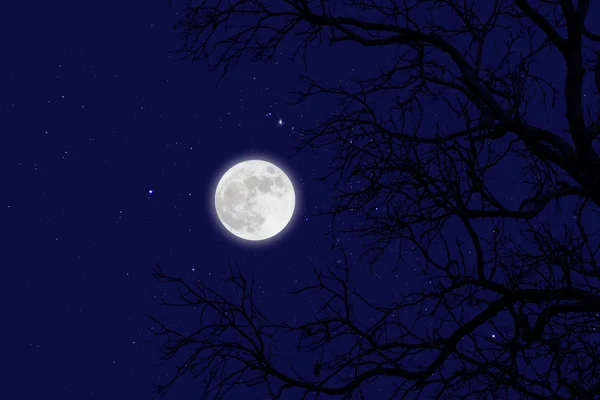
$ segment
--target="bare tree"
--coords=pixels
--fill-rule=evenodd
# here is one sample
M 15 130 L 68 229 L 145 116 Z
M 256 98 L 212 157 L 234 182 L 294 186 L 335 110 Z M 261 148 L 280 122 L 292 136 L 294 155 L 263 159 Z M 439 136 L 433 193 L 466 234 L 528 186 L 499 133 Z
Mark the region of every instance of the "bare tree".
M 437 398 L 600 399 L 600 360 L 598 334 L 600 327 L 600 273 L 597 262 L 600 237 L 593 229 L 600 205 L 599 116 L 596 96 L 600 90 L 600 56 L 595 56 L 600 37 L 586 28 L 590 0 L 417 0 L 391 1 L 367 0 L 329 1 L 281 0 L 188 1 L 183 18 L 175 26 L 184 35 L 179 59 L 203 59 L 223 77 L 243 57 L 272 60 L 283 41 L 298 41 L 295 57 L 309 63 L 311 49 L 350 41 L 360 48 L 377 47 L 391 52 L 390 63 L 369 79 L 347 79 L 333 88 L 303 74 L 304 89 L 297 91 L 299 103 L 319 94 L 339 98 L 339 108 L 317 127 L 302 131 L 299 149 L 335 148 L 330 175 L 322 178 L 336 184 L 335 206 L 326 212 L 335 222 L 341 214 L 353 212 L 360 223 L 348 229 L 333 228 L 333 235 L 358 233 L 368 240 L 362 259 L 375 268 L 393 243 L 420 253 L 420 274 L 433 284 L 408 292 L 399 289 L 387 306 L 373 303 L 353 288 L 350 261 L 315 271 L 316 283 L 290 293 L 317 291 L 327 294 L 313 321 L 298 323 L 271 321 L 253 301 L 253 285 L 232 266 L 227 280 L 238 288 L 239 298 L 230 299 L 200 282 L 191 285 L 156 268 L 155 277 L 180 287 L 178 305 L 189 307 L 197 314 L 212 312 L 213 317 L 188 333 L 177 332 L 155 318 L 158 337 L 166 336 L 165 361 L 182 354 L 186 356 L 172 381 L 156 389 L 163 395 L 185 373 L 204 378 L 203 398 L 222 398 L 236 385 L 264 385 L 271 398 L 315 395 L 362 399 L 363 387 L 379 379 L 392 379 L 394 391 L 389 398 L 419 398 L 425 394 Z M 354 339 L 341 356 L 320 359 L 310 375 L 285 369 L 274 358 L 284 340 L 297 340 L 299 352 L 321 350 L 343 339 Z M 495 190 L 491 177 L 508 179 L 519 189 L 510 199 Z M 545 117 L 555 117 L 556 110 L 564 110 L 564 126 L 540 127 Z M 354 310 L 359 303 L 374 315 L 371 326 L 355 318 Z M 410 324 L 427 320 L 428 334 L 416 338 Z M 407 308 L 417 310 L 414 321 L 401 321 L 393 316 Z M 432 357 L 425 367 L 414 367 L 410 360 L 422 353 Z M 501 172 L 508 165 L 520 165 L 520 176 L 503 177 Z M 561 81 L 548 80 L 546 70 L 563 71 Z M 482 335 L 482 328 L 492 326 L 497 332 L 494 338 Z M 462 232 L 450 231 L 450 223 L 461 223 Z M 549 218 L 551 207 L 558 209 L 558 218 Z M 545 110 L 545 116 L 530 112 L 535 107 Z M 418 309 L 425 303 L 432 305 L 426 311 Z M 436 21 L 454 21 L 444 26 Z

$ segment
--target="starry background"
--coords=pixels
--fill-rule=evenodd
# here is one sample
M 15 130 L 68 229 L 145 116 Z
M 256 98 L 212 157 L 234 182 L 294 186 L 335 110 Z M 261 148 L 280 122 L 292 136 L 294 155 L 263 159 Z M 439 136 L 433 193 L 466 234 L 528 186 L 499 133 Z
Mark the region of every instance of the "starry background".
M 159 262 L 167 273 L 205 281 L 228 292 L 218 279 L 229 262 L 237 262 L 244 273 L 256 278 L 256 294 L 266 313 L 275 318 L 308 319 L 318 300 L 312 296 L 301 301 L 281 295 L 281 289 L 291 289 L 312 280 L 312 265 L 338 260 L 330 250 L 329 219 L 313 217 L 313 212 L 331 203 L 332 184 L 313 180 L 328 171 L 329 153 L 304 151 L 290 159 L 298 130 L 313 126 L 337 106 L 334 100 L 320 97 L 299 106 L 288 105 L 286 93 L 296 87 L 301 66 L 291 65 L 285 55 L 295 49 L 294 43 L 287 43 L 273 62 L 252 64 L 243 60 L 219 85 L 204 63 L 176 62 L 168 54 L 182 45 L 172 27 L 177 18 L 167 1 L 108 1 L 92 8 L 91 3 L 71 0 L 59 2 L 13 2 L 3 5 L 0 20 L 3 49 L 0 102 L 2 184 L 0 206 L 4 274 L 2 278 L 4 365 L 11 367 L 2 374 L 4 399 L 58 398 L 63 399 L 150 399 L 152 381 L 170 377 L 170 367 L 157 367 L 159 342 L 147 344 L 152 326 L 144 314 L 162 316 L 181 328 L 195 326 L 188 312 L 159 308 L 158 299 L 173 289 L 155 282 L 150 269 Z M 265 156 L 289 173 L 296 187 L 299 202 L 293 221 L 275 244 L 258 248 L 243 247 L 225 237 L 210 215 L 214 179 L 232 162 L 254 155 Z M 361 49 L 349 44 L 321 51 L 309 68 L 313 77 L 322 82 L 347 81 L 351 76 L 370 73 L 381 63 L 389 63 L 391 53 L 378 49 Z M 416 259 L 407 249 L 401 270 L 391 275 L 361 271 L 353 278 L 367 296 L 388 298 L 395 289 L 429 283 L 414 275 Z M 172 398 L 194 398 L 194 382 L 185 380 L 172 391 Z M 546 76 L 562 85 L 562 69 L 550 57 Z M 510 200 L 519 188 L 500 178 L 495 186 Z M 561 113 L 557 113 L 542 125 L 565 126 Z M 312 358 L 297 358 L 299 368 L 311 368 Z M 346 249 L 356 255 L 358 243 L 347 239 Z M 340 224 L 353 224 L 353 216 L 345 216 Z M 505 176 L 514 176 L 518 170 L 504 169 Z M 437 116 L 436 108 L 429 108 L 429 116 Z M 595 9 L 588 20 L 600 16 Z M 402 251 L 396 244 L 391 253 Z

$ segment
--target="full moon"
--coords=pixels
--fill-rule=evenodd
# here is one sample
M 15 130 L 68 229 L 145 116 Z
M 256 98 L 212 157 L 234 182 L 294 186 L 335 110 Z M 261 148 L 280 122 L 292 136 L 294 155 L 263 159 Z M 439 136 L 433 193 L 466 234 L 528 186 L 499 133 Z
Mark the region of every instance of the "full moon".
M 239 163 L 230 168 L 221 178 L 217 186 L 215 194 L 215 207 L 219 220 L 228 231 L 240 238 L 251 241 L 259 241 L 271 238 L 281 232 L 291 220 L 295 207 L 295 193 L 291 180 L 281 169 L 269 162 L 261 160 L 248 160 Z

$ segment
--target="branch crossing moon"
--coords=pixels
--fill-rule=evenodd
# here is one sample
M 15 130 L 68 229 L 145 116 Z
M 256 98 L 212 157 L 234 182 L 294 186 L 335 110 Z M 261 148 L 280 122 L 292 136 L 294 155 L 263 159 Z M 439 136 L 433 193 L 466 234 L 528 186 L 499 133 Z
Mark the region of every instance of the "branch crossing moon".
M 239 163 L 230 168 L 222 177 L 217 186 L 215 194 L 215 206 L 218 218 L 225 228 L 236 236 L 246 240 L 257 241 L 268 239 L 280 233 L 289 223 L 293 215 L 295 207 L 295 192 L 291 180 L 281 169 L 269 162 L 261 160 L 248 160 Z

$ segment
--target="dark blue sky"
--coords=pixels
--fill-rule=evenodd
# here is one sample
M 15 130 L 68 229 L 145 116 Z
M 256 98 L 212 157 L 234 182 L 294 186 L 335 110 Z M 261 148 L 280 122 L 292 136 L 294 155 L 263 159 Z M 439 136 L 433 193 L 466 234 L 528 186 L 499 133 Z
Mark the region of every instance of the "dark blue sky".
M 158 360 L 159 342 L 148 344 L 150 323 L 144 314 L 158 315 L 182 328 L 195 326 L 192 313 L 159 307 L 158 299 L 174 288 L 156 283 L 150 272 L 157 262 L 169 273 L 209 283 L 225 294 L 234 292 L 218 280 L 229 262 L 238 262 L 242 272 L 255 277 L 257 300 L 273 318 L 309 319 L 317 298 L 295 299 L 279 292 L 311 281 L 313 264 L 336 263 L 340 255 L 330 251 L 329 219 L 312 217 L 312 212 L 331 203 L 333 182 L 317 182 L 312 179 L 326 173 L 333 151 L 305 151 L 290 159 L 298 130 L 313 127 L 336 108 L 336 100 L 320 97 L 299 106 L 288 106 L 286 93 L 297 87 L 301 64 L 291 65 L 288 59 L 296 43 L 285 43 L 274 62 L 250 64 L 243 59 L 219 85 L 204 63 L 174 62 L 168 53 L 182 45 L 172 28 L 176 18 L 167 1 L 111 1 L 96 4 L 72 0 L 59 2 L 14 2 L 1 6 L 0 27 L 3 46 L 0 104 L 2 183 L 0 206 L 4 273 L 2 281 L 4 365 L 2 397 L 8 399 L 150 399 L 151 383 L 173 373 L 172 367 L 152 367 Z M 214 180 L 233 161 L 258 156 L 271 160 L 290 174 L 298 194 L 298 207 L 291 223 L 275 243 L 258 247 L 239 246 L 214 225 L 211 206 Z M 348 43 L 314 52 L 309 71 L 316 80 L 330 83 L 377 71 L 377 65 L 389 65 L 393 50 L 365 49 Z M 363 267 L 352 280 L 371 298 L 390 299 L 394 290 L 429 284 L 415 274 L 418 256 L 392 243 L 389 255 L 374 277 Z M 514 182 L 520 167 L 515 162 L 494 173 L 498 181 L 491 186 L 509 203 L 523 194 Z M 530 107 L 530 119 L 559 130 L 566 125 L 560 103 L 547 120 L 541 103 Z M 552 55 L 538 68 L 562 90 L 564 69 L 559 57 Z M 175 389 L 171 398 L 194 398 L 194 383 L 188 379 Z M 346 248 L 355 257 L 360 251 L 358 238 L 345 238 Z M 300 355 L 297 368 L 310 371 L 314 358 Z M 400 250 L 406 257 L 398 272 L 390 272 Z M 436 118 L 438 105 L 424 104 L 428 118 Z M 355 224 L 353 215 L 343 216 L 341 226 Z M 547 218 L 565 218 L 552 208 Z M 496 335 L 490 325 L 481 334 Z M 587 19 L 600 17 L 597 9 Z

